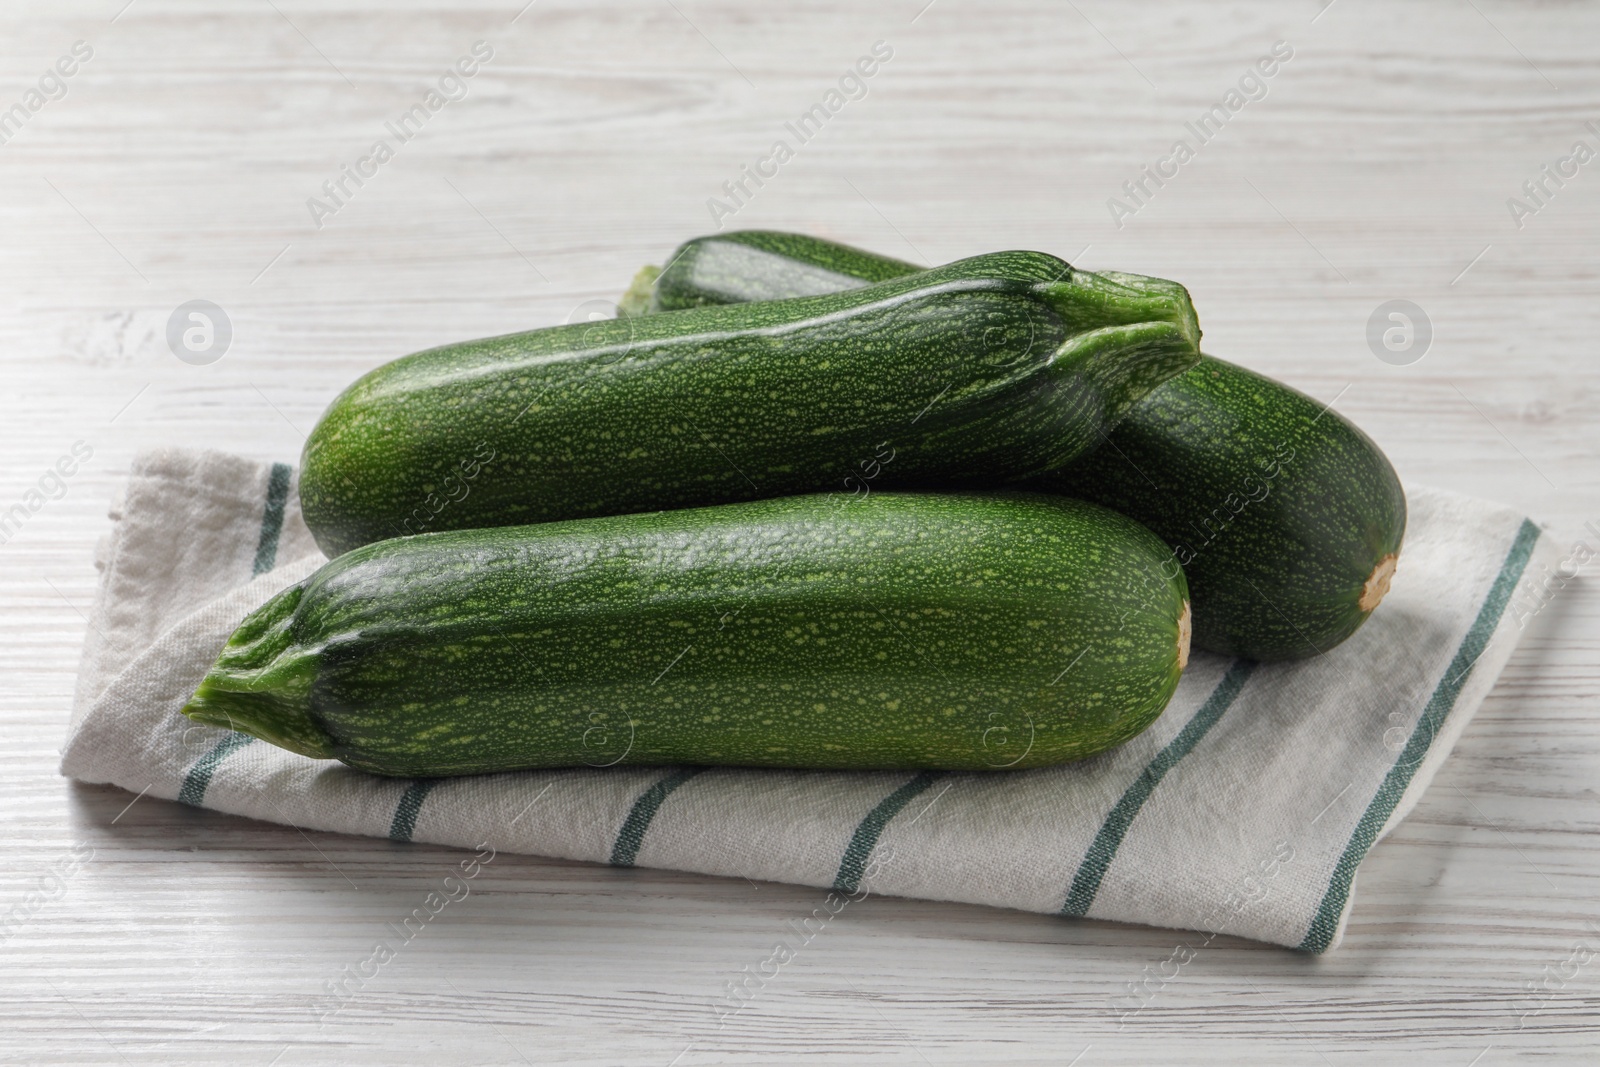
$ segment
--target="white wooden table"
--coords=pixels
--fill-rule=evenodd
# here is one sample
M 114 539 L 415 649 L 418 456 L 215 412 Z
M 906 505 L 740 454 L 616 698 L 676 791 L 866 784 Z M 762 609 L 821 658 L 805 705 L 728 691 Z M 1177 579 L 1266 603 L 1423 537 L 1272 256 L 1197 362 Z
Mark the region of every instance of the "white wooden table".
M 411 909 L 456 856 L 445 849 L 303 833 L 67 782 L 56 773 L 107 503 L 137 449 L 176 442 L 289 460 L 333 393 L 377 362 L 436 343 L 564 321 L 587 300 L 614 298 L 638 266 L 713 225 L 707 205 L 879 40 L 894 54 L 724 225 L 806 229 L 930 263 L 1005 246 L 1046 248 L 1082 263 L 1177 278 L 1192 288 L 1211 350 L 1333 401 L 1384 445 L 1404 476 L 1518 504 L 1569 544 L 1600 514 L 1596 360 L 1600 161 L 1530 201 L 1521 190 L 1581 140 L 1600 148 L 1600 8 L 1468 0 L 1138 5 L 954 0 L 764 5 L 715 0 L 434 4 L 393 2 L 36 0 L 0 11 L 0 110 L 20 101 L 81 40 L 92 53 L 12 123 L 1 151 L 0 512 L 18 502 L 78 440 L 94 454 L 0 546 L 0 912 L 44 886 L 47 898 L 0 948 L 0 1062 L 141 1064 L 903 1062 L 1299 1064 L 1593 1062 L 1600 1044 L 1600 608 L 1592 566 L 1535 620 L 1506 673 L 1419 808 L 1364 864 L 1345 947 L 1322 959 L 1220 937 L 1121 1032 L 1109 1001 L 1172 950 L 1173 932 L 874 897 L 831 927 L 732 1025 L 718 1032 L 711 1005 L 736 970 L 765 956 L 787 920 L 812 910 L 816 890 L 499 856 L 467 903 L 425 933 L 339 1016 L 319 1026 L 310 1009 L 325 980 L 368 951 L 376 930 Z M 474 78 L 316 225 L 308 204 L 481 39 L 494 50 Z M 1141 205 L 1122 192 L 1280 40 L 1294 51 L 1259 92 Z M 177 360 L 164 338 L 170 313 L 189 299 L 214 300 L 232 320 L 232 347 L 209 366 Z M 1367 344 L 1367 318 L 1389 299 L 1413 300 L 1433 324 L 1431 349 L 1409 366 L 1381 362 Z M 1536 1014 L 1517 1017 L 1527 983 L 1547 989 Z M 57 888 L 47 873 L 72 855 L 87 857 Z

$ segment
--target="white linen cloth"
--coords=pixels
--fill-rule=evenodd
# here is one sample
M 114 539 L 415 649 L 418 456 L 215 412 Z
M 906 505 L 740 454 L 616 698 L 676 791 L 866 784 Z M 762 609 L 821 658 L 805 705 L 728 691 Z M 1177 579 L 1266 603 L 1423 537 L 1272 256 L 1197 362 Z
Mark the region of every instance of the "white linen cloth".
M 1391 592 L 1360 632 L 1326 655 L 1297 663 L 1262 665 L 1196 653 L 1169 707 L 1149 730 L 1117 749 L 1075 764 L 1026 771 L 981 773 L 803 772 L 756 769 L 590 768 L 413 781 L 378 778 L 187 719 L 178 713 L 241 618 L 281 589 L 306 577 L 324 562 L 300 516 L 291 468 L 213 452 L 165 450 L 139 456 L 96 562 L 103 574 L 86 642 L 62 773 L 77 779 L 298 827 L 446 844 L 830 887 L 838 896 L 874 892 L 1233 934 L 1319 953 L 1338 945 L 1350 909 L 1357 867 L 1371 846 L 1410 810 L 1493 684 L 1519 636 L 1518 613 L 1506 608 L 1544 570 L 1549 544 L 1532 522 L 1504 507 L 1426 487 L 1408 486 L 1410 522 Z

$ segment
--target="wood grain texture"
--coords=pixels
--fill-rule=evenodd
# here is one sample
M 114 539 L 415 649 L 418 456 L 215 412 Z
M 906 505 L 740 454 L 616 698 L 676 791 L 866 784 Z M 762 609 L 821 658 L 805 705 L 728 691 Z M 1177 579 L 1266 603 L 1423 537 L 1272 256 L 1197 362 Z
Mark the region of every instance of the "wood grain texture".
M 1 149 L 0 511 L 19 500 L 78 439 L 95 455 L 0 550 L 0 803 L 0 910 L 24 901 L 75 846 L 94 851 L 0 946 L 0 1063 L 816 1063 L 1287 1064 L 1589 1062 L 1600 1039 L 1600 957 L 1564 966 L 1582 944 L 1600 948 L 1600 608 L 1592 566 L 1535 618 L 1501 682 L 1416 811 L 1363 865 L 1345 946 L 1323 960 L 1218 937 L 1120 1028 L 1113 1001 L 1173 951 L 1174 932 L 876 898 L 851 907 L 726 1026 L 713 1009 L 726 984 L 818 903 L 814 890 L 506 856 L 336 1014 L 318 1020 L 324 982 L 364 957 L 457 859 L 445 849 L 299 832 L 71 784 L 55 773 L 107 506 L 136 449 L 183 443 L 290 461 L 330 397 L 376 363 L 436 343 L 560 322 L 711 223 L 706 204 L 880 39 L 895 55 L 729 224 L 800 229 L 930 263 L 1000 247 L 1040 247 L 1085 265 L 1179 278 L 1192 288 L 1210 350 L 1334 402 L 1385 446 L 1403 476 L 1518 504 L 1568 544 L 1600 516 L 1600 383 L 1594 368 L 1600 163 L 1586 165 L 1518 229 L 1505 202 L 1600 124 L 1600 6 L 1437 0 L 1133 5 L 955 1 L 760 5 L 717 0 L 468 3 L 71 1 L 9 4 L 0 17 L 0 110 L 82 39 L 95 54 Z M 495 58 L 319 230 L 305 204 L 479 38 Z M 1217 136 L 1118 229 L 1106 205 L 1280 39 L 1295 53 Z M 180 363 L 163 339 L 170 312 L 195 297 L 222 304 L 235 327 L 231 350 L 209 367 Z M 1396 297 L 1424 307 L 1436 336 L 1420 363 L 1390 367 L 1367 348 L 1368 315 Z M 1517 1017 L 1525 983 L 1547 984 L 1539 1014 Z

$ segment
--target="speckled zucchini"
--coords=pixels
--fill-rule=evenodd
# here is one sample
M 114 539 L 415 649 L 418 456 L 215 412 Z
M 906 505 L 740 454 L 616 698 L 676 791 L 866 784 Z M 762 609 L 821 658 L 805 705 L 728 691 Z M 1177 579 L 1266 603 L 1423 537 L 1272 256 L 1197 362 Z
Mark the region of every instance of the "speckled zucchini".
M 1298 658 L 1329 650 L 1354 632 L 1383 598 L 1395 568 L 1406 522 L 1405 494 L 1382 450 L 1348 420 L 1290 387 L 1208 355 L 1198 365 L 1158 387 L 1126 416 L 1093 454 L 1028 484 L 1101 502 L 1138 520 L 1165 538 L 1187 574 L 1194 601 L 1194 643 L 1207 650 L 1265 660 Z M 762 299 L 813 291 L 827 278 L 847 276 L 856 287 L 881 280 L 895 266 L 908 275 L 919 267 L 803 235 L 753 232 L 698 238 L 682 246 L 659 277 L 640 286 L 655 293 L 653 308 Z
M 824 294 L 858 288 L 904 276 L 919 269 L 905 262 L 840 244 L 780 231 L 737 231 L 690 240 L 676 250 L 665 273 L 654 267 L 644 268 L 620 307 L 630 314 L 676 310 L 712 304 L 730 304 Z
M 1351 422 L 1308 396 L 1247 369 L 1207 356 L 1200 364 L 1146 398 L 1108 437 L 1108 445 L 1034 485 L 1100 502 L 1140 521 L 1167 541 L 1193 589 L 1195 643 L 1208 650 L 1270 662 L 1324 653 L 1354 633 L 1388 592 L 1406 525 L 1406 499 L 1394 470 L 1378 446 Z
M 570 325 L 437 348 L 397 360 L 366 375 L 337 399 L 307 440 L 299 489 L 304 516 L 323 551 L 333 556 L 370 541 L 421 531 L 518 524 L 737 501 L 836 488 L 845 477 L 874 464 L 874 489 L 928 483 L 993 485 L 1053 469 L 1090 449 L 1138 398 L 1197 359 L 1199 330 L 1186 292 L 1177 284 L 1132 275 L 1088 274 L 1041 252 L 995 253 L 849 292 Z
M 197 721 L 239 729 L 294 751 L 380 774 L 430 777 L 545 767 L 678 763 L 806 768 L 1020 769 L 1082 758 L 1133 737 L 1159 715 L 1175 688 L 1188 654 L 1188 597 L 1182 573 L 1161 576 L 1166 546 L 1135 522 L 1096 505 L 1045 494 L 873 494 L 853 502 L 816 494 L 699 509 L 421 535 L 373 544 L 342 556 L 265 604 L 243 622 L 183 712 Z

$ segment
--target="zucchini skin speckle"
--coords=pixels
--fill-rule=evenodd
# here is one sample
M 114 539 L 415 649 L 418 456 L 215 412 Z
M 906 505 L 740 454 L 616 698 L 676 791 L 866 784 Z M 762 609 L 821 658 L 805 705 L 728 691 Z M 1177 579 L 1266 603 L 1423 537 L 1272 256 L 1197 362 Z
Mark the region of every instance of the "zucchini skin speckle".
M 373 544 L 346 554 L 264 605 L 243 623 L 184 711 L 194 719 L 244 730 L 286 747 L 382 775 L 443 776 L 541 767 L 682 764 L 854 769 L 997 769 L 1041 766 L 1093 755 L 1142 731 L 1165 708 L 1182 670 L 1187 587 L 1159 540 L 1134 522 L 1096 505 L 1043 494 L 874 493 L 852 502 L 819 494 L 648 514 L 421 535 Z
M 1399 479 L 1379 447 L 1348 419 L 1286 385 L 1214 357 L 1204 355 L 1198 364 L 1159 386 L 1129 411 L 1093 453 L 1022 484 L 1095 501 L 1135 518 L 1165 539 L 1186 571 L 1193 596 L 1193 644 L 1210 651 L 1267 661 L 1300 658 L 1328 651 L 1359 629 L 1386 589 L 1406 526 L 1406 503 Z M 811 293 L 834 278 L 856 287 L 921 268 L 840 244 L 791 233 L 741 231 L 690 240 L 677 251 L 653 284 L 655 310 Z
M 331 557 L 371 541 L 418 532 L 529 523 L 731 502 L 831 489 L 884 446 L 896 455 L 873 488 L 1004 484 L 1052 469 L 1085 452 L 1147 391 L 1198 360 L 1199 327 L 1183 287 L 1156 279 L 1082 272 L 1044 253 L 1004 251 L 846 292 L 563 326 L 448 346 L 406 356 L 365 375 L 336 400 L 307 440 L 299 485 L 303 514 L 320 547 Z

